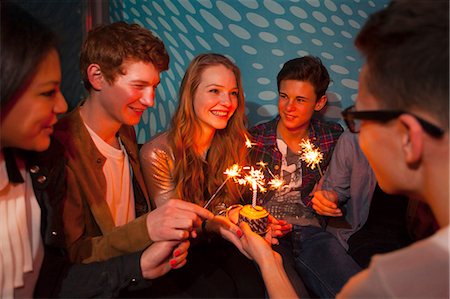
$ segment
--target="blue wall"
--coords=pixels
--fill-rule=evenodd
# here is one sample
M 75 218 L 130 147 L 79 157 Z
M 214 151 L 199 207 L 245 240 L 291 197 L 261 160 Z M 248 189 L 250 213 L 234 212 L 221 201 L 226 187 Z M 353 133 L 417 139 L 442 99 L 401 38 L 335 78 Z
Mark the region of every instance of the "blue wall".
M 110 6 L 111 22 L 122 20 L 131 23 L 137 23 L 149 29 L 164 41 L 171 58 L 169 71 L 162 74 L 154 108 L 147 110 L 137 128 L 138 142 L 143 143 L 157 133 L 166 129 L 177 104 L 177 94 L 181 79 L 191 59 L 199 53 L 208 52 L 218 52 L 226 55 L 234 61 L 241 69 L 246 98 L 246 111 L 251 125 L 272 119 L 277 113 L 277 99 L 276 76 L 283 63 L 292 58 L 309 54 L 320 57 L 329 71 L 332 81 L 328 94 L 329 102 L 324 114 L 326 119 L 340 121 L 340 111 L 354 102 L 357 93 L 358 75 L 362 62 L 361 58 L 353 45 L 354 38 L 371 13 L 385 7 L 387 0 L 260 0 L 224 0 L 220 1 L 202 0 L 112 0 Z

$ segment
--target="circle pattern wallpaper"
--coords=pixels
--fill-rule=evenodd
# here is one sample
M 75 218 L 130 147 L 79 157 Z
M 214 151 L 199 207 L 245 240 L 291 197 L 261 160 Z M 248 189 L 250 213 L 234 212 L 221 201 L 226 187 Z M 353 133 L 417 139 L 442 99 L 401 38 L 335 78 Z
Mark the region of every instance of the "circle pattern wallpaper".
M 161 74 L 161 83 L 158 87 L 154 107 L 147 110 L 137 128 L 138 143 L 144 143 L 156 134 L 167 129 L 177 104 L 178 90 L 185 70 L 192 59 L 200 53 L 213 52 L 224 54 L 237 64 L 241 70 L 246 100 L 246 112 L 251 126 L 270 120 L 276 116 L 278 96 L 276 82 L 276 77 L 284 62 L 296 57 L 311 55 L 319 57 L 327 68 L 332 81 L 328 90 L 328 104 L 322 112 L 324 119 L 341 122 L 340 111 L 354 103 L 357 93 L 359 72 L 363 61 L 353 44 L 355 37 L 366 21 L 369 15 L 387 5 L 388 0 L 219 0 L 215 1 L 209 0 L 112 0 L 110 6 L 110 14 L 111 22 L 120 21 L 139 24 L 147 28 L 164 41 L 171 59 L 169 70 Z

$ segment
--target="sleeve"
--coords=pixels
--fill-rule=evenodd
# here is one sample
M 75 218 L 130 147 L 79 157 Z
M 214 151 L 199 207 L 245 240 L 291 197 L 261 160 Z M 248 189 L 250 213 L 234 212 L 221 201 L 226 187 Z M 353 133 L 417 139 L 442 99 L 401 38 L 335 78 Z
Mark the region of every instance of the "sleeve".
M 143 279 L 140 267 L 140 258 L 143 252 L 138 252 L 132 254 L 116 257 L 104 262 L 97 262 L 89 264 L 77 264 L 73 265 L 68 269 L 66 277 L 62 280 L 60 292 L 58 296 L 62 298 L 74 297 L 81 298 L 99 297 L 104 298 L 118 297 L 120 291 L 125 289 L 132 290 L 142 289 L 151 285 L 151 281 Z
M 159 140 L 155 139 L 144 145 L 140 152 L 140 158 L 144 177 L 150 197 L 153 199 L 157 207 L 160 206 L 172 198 L 178 198 L 175 189 L 175 185 L 172 173 L 173 173 L 174 162 L 169 149 L 165 147 L 159 146 L 155 143 Z
M 67 245 L 71 261 L 88 263 L 106 260 L 110 258 L 144 249 L 149 246 L 152 242 L 149 237 L 146 224 L 146 214 L 124 225 L 115 228 L 112 222 L 108 231 L 103 231 L 99 236 L 100 230 L 94 220 L 92 215 L 85 215 L 89 210 L 84 207 L 85 203 L 81 200 L 82 196 L 79 188 L 71 188 L 64 202 L 63 217 Z M 68 181 L 75 179 L 75 175 L 71 169 L 67 167 L 67 175 Z M 107 208 L 99 210 L 106 211 L 110 211 Z M 108 219 L 108 217 L 103 218 Z
M 338 199 L 340 204 L 346 203 L 351 198 L 350 188 L 352 165 L 352 156 L 355 151 L 352 138 L 354 137 L 344 132 L 338 140 L 329 165 L 324 178 L 324 182 L 322 188 L 324 190 L 334 190 L 338 195 Z

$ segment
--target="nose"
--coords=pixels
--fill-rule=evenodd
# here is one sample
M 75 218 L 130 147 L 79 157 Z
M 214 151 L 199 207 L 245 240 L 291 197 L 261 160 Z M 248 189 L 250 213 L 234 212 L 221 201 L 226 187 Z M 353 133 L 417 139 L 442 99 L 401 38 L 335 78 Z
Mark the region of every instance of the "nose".
M 53 109 L 55 114 L 61 114 L 66 112 L 68 108 L 67 102 L 66 102 L 64 97 L 62 93 L 60 91 L 58 95 L 57 95 L 55 104 Z
M 287 111 L 291 111 L 295 110 L 295 105 L 294 100 L 290 99 L 289 99 L 287 103 L 286 108 Z
M 222 93 L 220 102 L 223 106 L 228 107 L 230 107 L 232 103 L 230 95 L 227 93 Z
M 156 93 L 155 88 L 151 87 L 144 89 L 141 99 L 140 97 L 140 103 L 145 106 L 148 107 L 153 107 L 154 103 L 155 91 Z

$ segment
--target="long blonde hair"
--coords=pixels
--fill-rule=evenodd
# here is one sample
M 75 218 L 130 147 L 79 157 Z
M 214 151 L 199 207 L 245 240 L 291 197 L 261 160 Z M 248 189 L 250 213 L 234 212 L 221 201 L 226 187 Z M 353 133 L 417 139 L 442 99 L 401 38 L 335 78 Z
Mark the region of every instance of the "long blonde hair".
M 247 134 L 244 95 L 240 71 L 236 65 L 226 57 L 220 54 L 209 53 L 199 55 L 192 60 L 183 78 L 180 89 L 178 107 L 172 119 L 169 137 L 175 158 L 174 167 L 174 178 L 177 190 L 182 199 L 202 205 L 209 199 L 205 197 L 204 189 L 208 191 L 209 195 L 213 194 L 226 178 L 223 173 L 227 168 L 236 163 L 241 165 L 245 162 L 247 155 L 245 144 L 245 138 Z M 193 104 L 194 96 L 199 85 L 203 71 L 210 66 L 223 65 L 234 73 L 239 91 L 238 96 L 238 105 L 233 115 L 229 120 L 225 129 L 216 130 L 207 155 L 207 163 L 205 164 L 201 156 L 196 152 L 194 136 L 196 136 L 195 132 L 201 132 L 200 123 L 195 113 Z M 227 205 L 240 201 L 240 193 L 237 186 L 230 180 L 213 202 L 211 208 L 223 201 Z

